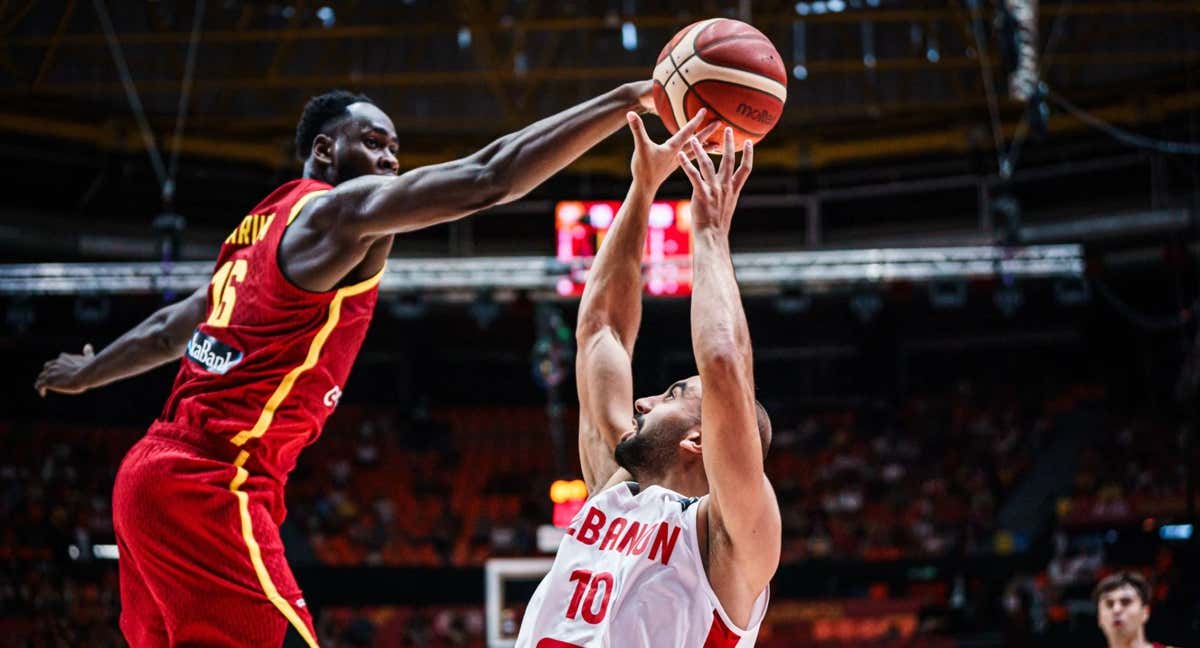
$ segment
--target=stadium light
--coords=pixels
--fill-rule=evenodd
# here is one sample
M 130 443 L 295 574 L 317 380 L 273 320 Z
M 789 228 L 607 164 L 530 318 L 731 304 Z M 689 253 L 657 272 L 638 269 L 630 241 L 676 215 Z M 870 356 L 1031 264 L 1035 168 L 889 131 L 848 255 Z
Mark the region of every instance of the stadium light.
M 638 46 L 638 33 L 635 24 L 629 21 L 625 21 L 622 25 L 621 31 L 622 45 L 625 50 L 631 52 L 636 50 Z

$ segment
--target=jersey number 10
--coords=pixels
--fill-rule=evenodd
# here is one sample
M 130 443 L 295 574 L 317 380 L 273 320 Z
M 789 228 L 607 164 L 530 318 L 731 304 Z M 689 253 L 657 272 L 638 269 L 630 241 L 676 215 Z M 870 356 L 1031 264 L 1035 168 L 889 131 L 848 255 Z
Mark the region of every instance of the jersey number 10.
M 567 609 L 566 618 L 574 620 L 582 616 L 582 620 L 590 624 L 599 624 L 606 616 L 614 584 L 613 574 L 605 572 L 597 573 L 582 569 L 573 571 L 568 579 L 575 583 L 575 588 Z M 544 638 L 538 641 L 535 648 L 582 648 L 584 647 L 550 638 Z M 600 594 L 600 587 L 604 587 L 598 610 L 596 608 L 596 599 Z
M 574 570 L 570 576 L 570 580 L 576 583 L 575 588 L 566 613 L 566 618 L 574 620 L 580 614 L 583 620 L 590 624 L 598 624 L 603 621 L 607 613 L 608 607 L 614 584 L 613 574 L 607 572 L 595 573 L 585 570 Z M 601 587 L 603 587 L 603 596 L 597 610 L 595 603 Z M 586 589 L 586 598 L 583 597 Z

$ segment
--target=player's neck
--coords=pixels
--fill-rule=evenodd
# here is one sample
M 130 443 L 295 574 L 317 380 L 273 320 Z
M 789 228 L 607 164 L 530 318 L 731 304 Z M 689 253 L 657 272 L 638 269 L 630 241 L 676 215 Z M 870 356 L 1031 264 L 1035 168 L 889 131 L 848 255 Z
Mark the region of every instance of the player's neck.
M 1136 635 L 1128 639 L 1110 639 L 1108 643 L 1109 648 L 1152 648 L 1153 644 L 1147 641 L 1143 630 Z
M 674 470 L 661 475 L 643 477 L 639 476 L 638 483 L 643 489 L 654 484 L 688 497 L 699 497 L 708 493 L 708 484 L 702 473 L 697 476 L 696 471 Z
M 335 184 L 333 171 L 328 167 L 322 167 L 317 165 L 311 157 L 304 164 L 302 177 L 306 179 L 314 179 L 331 184 Z

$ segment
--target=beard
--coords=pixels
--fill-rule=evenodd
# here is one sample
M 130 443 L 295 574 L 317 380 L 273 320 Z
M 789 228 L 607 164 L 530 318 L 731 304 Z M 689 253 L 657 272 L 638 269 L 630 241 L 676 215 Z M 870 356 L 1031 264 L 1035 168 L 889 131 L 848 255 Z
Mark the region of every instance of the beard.
M 614 451 L 614 457 L 618 465 L 630 472 L 637 481 L 650 476 L 664 473 L 674 455 L 674 448 L 679 439 L 679 434 L 672 434 L 670 430 L 645 429 L 643 416 L 639 415 L 635 417 L 637 421 L 637 431 L 631 436 L 618 443 Z

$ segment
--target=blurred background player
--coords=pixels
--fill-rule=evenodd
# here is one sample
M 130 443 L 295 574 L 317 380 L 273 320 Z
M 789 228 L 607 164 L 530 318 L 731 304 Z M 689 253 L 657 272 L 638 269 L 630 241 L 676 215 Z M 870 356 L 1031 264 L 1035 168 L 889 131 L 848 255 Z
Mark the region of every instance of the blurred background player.
M 768 603 L 767 586 L 779 563 L 781 520 L 773 489 L 762 471 L 771 428 L 765 412 L 755 399 L 750 339 L 729 252 L 729 230 L 738 195 L 752 168 L 752 145 L 748 143 L 736 171 L 732 129 L 725 128 L 721 167 L 715 168 L 694 135 L 702 114 L 662 145 L 650 141 L 638 116 L 628 115 L 635 142 L 632 185 L 594 264 L 580 307 L 576 332 L 579 347 L 577 382 L 580 404 L 580 460 L 591 498 L 571 522 L 552 566 L 530 601 L 516 645 L 520 648 L 559 648 L 602 645 L 625 646 L 733 647 L 753 646 Z M 641 318 L 641 253 L 654 193 L 681 160 L 692 184 L 695 280 L 691 306 L 691 336 L 699 376 L 677 381 L 662 394 L 633 400 L 631 360 Z M 686 148 L 697 160 L 693 167 L 680 151 Z M 698 134 L 704 140 L 712 128 Z
M 113 515 L 121 559 L 122 632 L 133 646 L 186 645 L 280 645 L 291 629 L 309 646 L 317 646 L 311 616 L 284 556 L 279 527 L 285 516 L 283 487 L 301 449 L 315 440 L 337 403 L 372 316 L 378 288 L 395 235 L 449 221 L 522 196 L 618 128 L 626 112 L 646 105 L 649 83 L 626 85 L 503 137 L 467 157 L 398 174 L 397 137 L 391 119 L 365 96 L 336 91 L 311 99 L 297 127 L 297 152 L 304 160 L 304 177 L 284 184 L 255 206 L 223 243 L 210 284 L 180 302 L 161 309 L 99 353 L 64 354 L 46 363 L 35 389 L 74 394 L 132 376 L 186 355 L 161 416 L 126 456 L 114 486 Z
M 1093 596 L 1098 608 L 1098 624 L 1105 636 L 1109 648 L 1170 648 L 1163 644 L 1148 641 L 1145 634 L 1145 626 L 1150 616 L 1150 588 L 1146 580 L 1136 572 L 1118 572 L 1103 579 L 1096 586 Z

